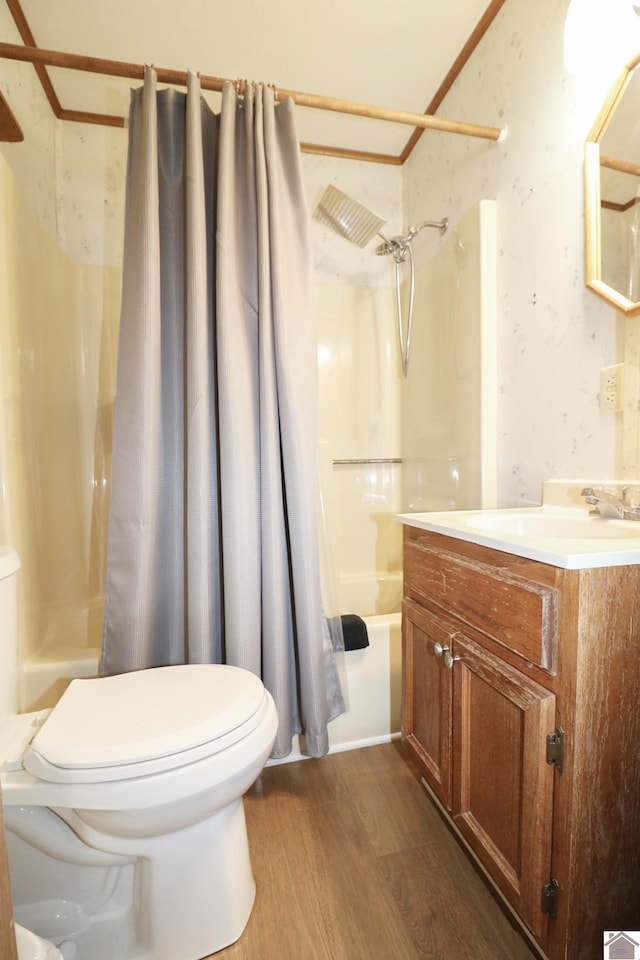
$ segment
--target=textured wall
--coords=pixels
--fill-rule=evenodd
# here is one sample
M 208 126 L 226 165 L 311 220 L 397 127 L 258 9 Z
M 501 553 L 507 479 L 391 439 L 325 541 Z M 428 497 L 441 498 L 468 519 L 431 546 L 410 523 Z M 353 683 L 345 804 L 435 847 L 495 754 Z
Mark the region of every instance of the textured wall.
M 568 0 L 508 0 L 438 112 L 445 117 L 508 127 L 507 140 L 491 146 L 481 141 L 438 133 L 423 136 L 405 167 L 404 202 L 413 219 L 447 215 L 454 225 L 476 200 L 484 197 L 498 200 L 498 495 L 501 506 L 539 500 L 543 479 L 553 477 L 606 477 L 622 471 L 618 450 L 619 416 L 598 412 L 599 368 L 623 360 L 622 332 L 614 311 L 584 288 L 583 143 L 613 77 L 610 63 L 591 62 L 588 76 L 569 77 L 563 64 L 563 32 Z

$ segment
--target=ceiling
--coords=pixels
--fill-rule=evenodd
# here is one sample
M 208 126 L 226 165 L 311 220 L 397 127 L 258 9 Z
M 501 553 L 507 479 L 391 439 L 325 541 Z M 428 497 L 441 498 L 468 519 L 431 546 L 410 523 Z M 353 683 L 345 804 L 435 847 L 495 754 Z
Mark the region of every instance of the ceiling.
M 21 32 L 2 40 L 68 53 L 179 70 L 191 69 L 218 78 L 259 80 L 286 89 L 419 113 L 432 112 L 465 60 L 505 0 L 302 0 L 115 0 L 100 3 L 75 0 L 1 0 L 18 19 L 23 15 Z M 381 154 L 399 161 L 414 131 L 410 126 L 300 107 L 297 112 L 298 136 L 303 143 Z M 46 68 L 63 109 L 124 116 L 128 108 L 128 88 L 140 82 L 52 67 Z M 472 117 L 473 123 L 495 125 L 496 117 Z

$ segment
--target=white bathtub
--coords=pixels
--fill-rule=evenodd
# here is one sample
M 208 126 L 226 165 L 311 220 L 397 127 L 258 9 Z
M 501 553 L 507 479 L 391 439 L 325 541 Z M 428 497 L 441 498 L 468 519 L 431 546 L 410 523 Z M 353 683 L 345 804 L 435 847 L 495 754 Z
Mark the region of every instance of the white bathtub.
M 338 656 L 338 663 L 347 710 L 329 725 L 330 751 L 335 752 L 388 741 L 400 735 L 401 709 L 401 618 L 402 574 L 388 573 L 379 577 L 363 576 L 343 578 L 339 584 L 340 612 L 356 614 L 363 618 L 367 626 L 369 646 L 362 650 L 346 652 Z
M 329 724 L 330 753 L 338 752 L 389 741 L 400 736 L 401 716 L 401 615 L 402 573 L 391 573 L 378 578 L 365 575 L 345 578 L 337 585 L 341 612 L 356 614 L 363 618 L 367 626 L 369 645 L 366 649 L 341 653 L 337 655 L 339 673 L 347 711 Z M 292 754 L 280 762 L 290 762 L 304 758 L 295 738 Z
M 369 637 L 369 646 L 362 650 L 346 652 L 337 656 L 347 711 L 329 724 L 330 752 L 352 749 L 390 740 L 400 735 L 401 698 L 401 613 L 364 617 Z

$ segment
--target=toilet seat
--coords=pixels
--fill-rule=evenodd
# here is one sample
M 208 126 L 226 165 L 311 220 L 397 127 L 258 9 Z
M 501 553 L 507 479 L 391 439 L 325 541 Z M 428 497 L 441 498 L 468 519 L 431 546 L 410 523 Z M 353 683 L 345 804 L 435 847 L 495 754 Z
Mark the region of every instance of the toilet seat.
M 104 678 L 73 680 L 38 731 L 24 757 L 24 769 L 33 776 L 52 783 L 81 784 L 119 781 L 172 770 L 220 752 L 249 735 L 263 720 L 266 692 L 260 679 L 248 671 L 228 665 L 192 664 L 155 668 Z

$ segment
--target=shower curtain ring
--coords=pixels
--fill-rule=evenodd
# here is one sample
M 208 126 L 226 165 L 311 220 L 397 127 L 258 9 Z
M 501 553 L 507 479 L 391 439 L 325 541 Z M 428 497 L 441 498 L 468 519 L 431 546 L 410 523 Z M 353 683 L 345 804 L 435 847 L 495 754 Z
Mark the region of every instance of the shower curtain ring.
M 246 89 L 248 84 L 248 80 L 239 78 L 236 81 L 236 93 L 239 100 L 243 102 Z
M 272 89 L 274 97 L 274 103 L 278 104 L 278 89 L 276 85 L 272 83 L 267 84 L 267 86 Z

